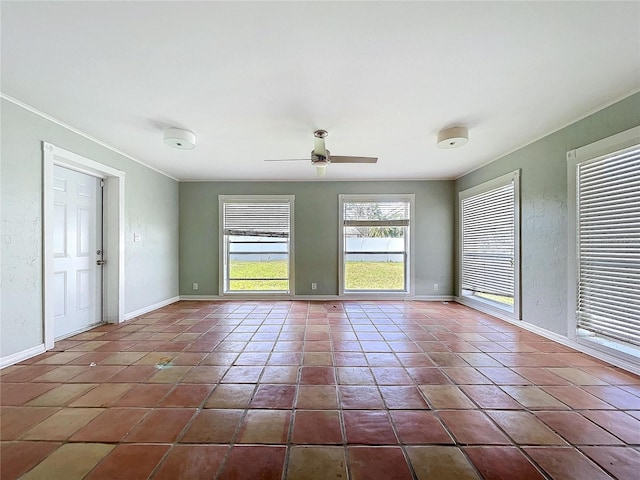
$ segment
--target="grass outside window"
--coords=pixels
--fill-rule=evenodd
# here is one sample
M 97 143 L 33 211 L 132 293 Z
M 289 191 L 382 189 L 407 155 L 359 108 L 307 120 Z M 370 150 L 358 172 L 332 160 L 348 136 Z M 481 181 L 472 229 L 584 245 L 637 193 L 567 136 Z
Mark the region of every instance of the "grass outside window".
M 279 280 L 288 277 L 288 262 L 284 260 L 274 261 L 241 261 L 231 260 L 229 267 L 229 287 L 230 291 L 286 291 L 290 288 L 288 280 Z
M 404 263 L 400 262 L 381 262 L 347 261 L 345 264 L 345 290 L 361 290 L 365 291 L 378 290 L 404 290 Z
M 288 276 L 287 261 L 238 261 L 232 260 L 229 266 L 230 276 L 230 291 L 285 291 L 289 289 L 287 280 L 273 280 L 277 278 L 284 278 Z M 345 286 L 347 290 L 404 290 L 404 264 L 400 262 L 359 262 L 355 261 L 345 263 L 345 275 L 346 279 Z

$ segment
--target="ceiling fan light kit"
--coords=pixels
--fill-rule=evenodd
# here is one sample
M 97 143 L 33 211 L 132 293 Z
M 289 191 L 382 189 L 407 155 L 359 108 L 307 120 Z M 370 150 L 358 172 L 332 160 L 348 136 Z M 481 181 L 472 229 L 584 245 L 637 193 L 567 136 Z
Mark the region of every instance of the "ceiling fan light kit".
M 320 168 L 326 168 L 330 163 L 330 161 L 325 157 L 317 156 L 316 154 L 312 153 L 313 159 L 312 157 L 312 162 L 315 167 Z
M 457 126 L 443 129 L 438 133 L 437 140 L 437 144 L 438 148 L 446 149 L 457 148 L 463 146 L 468 143 L 468 128 L 464 126 Z
M 185 150 L 190 150 L 195 148 L 196 141 L 196 137 L 193 132 L 173 127 L 164 130 L 164 143 L 170 147 Z

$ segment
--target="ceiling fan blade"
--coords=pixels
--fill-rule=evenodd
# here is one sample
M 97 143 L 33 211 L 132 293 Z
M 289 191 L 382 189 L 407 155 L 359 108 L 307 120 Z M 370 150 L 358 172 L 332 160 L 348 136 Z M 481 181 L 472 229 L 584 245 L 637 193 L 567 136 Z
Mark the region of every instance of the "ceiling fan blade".
M 331 156 L 330 159 L 331 163 L 377 163 L 378 157 L 369 157 L 347 156 Z
M 325 145 L 325 139 L 320 137 L 314 137 L 314 147 L 313 154 L 314 154 L 318 156 L 327 157 L 327 151 Z
M 308 158 L 306 159 L 266 159 L 263 161 L 270 162 L 278 162 L 297 161 L 304 161 L 308 162 L 312 161 Z

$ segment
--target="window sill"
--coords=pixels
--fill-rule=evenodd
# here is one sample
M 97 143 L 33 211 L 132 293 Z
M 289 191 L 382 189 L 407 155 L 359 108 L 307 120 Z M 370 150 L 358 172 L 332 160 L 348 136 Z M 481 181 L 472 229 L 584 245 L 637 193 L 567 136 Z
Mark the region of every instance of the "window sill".
M 577 342 L 591 347 L 621 358 L 631 362 L 638 363 L 640 360 L 640 347 L 599 336 L 590 332 L 579 329 L 577 338 L 576 339 Z
M 512 320 L 520 321 L 521 319 L 514 312 L 514 308 L 511 306 L 500 304 L 500 303 L 478 297 L 464 295 L 457 298 L 458 302 L 488 314 L 498 316 L 499 318 L 506 317 Z

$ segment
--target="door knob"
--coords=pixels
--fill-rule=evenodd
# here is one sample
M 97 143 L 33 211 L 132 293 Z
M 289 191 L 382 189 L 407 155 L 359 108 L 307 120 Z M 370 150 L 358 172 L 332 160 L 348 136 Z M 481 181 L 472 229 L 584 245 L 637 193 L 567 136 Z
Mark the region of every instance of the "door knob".
M 106 264 L 106 260 L 98 259 L 96 262 L 97 265 L 101 266 L 105 264 Z

